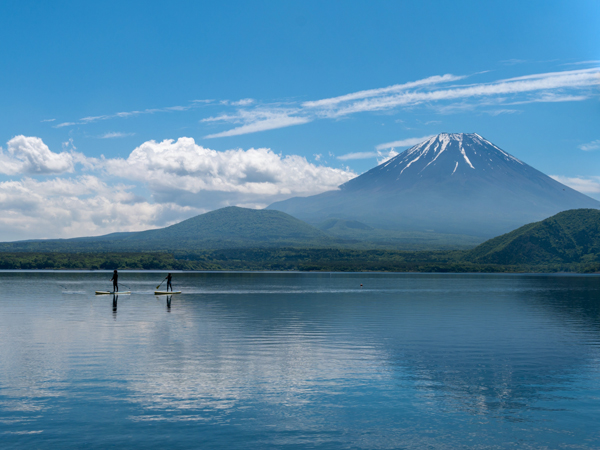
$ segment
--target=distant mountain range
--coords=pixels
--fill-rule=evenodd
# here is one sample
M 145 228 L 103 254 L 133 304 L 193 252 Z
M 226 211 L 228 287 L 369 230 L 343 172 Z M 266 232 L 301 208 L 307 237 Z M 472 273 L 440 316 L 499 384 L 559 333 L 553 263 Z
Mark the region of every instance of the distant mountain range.
M 332 246 L 336 239 L 313 226 L 282 212 L 273 210 L 259 210 L 236 207 L 227 207 L 197 216 L 165 228 L 138 232 L 114 233 L 102 236 L 66 239 L 35 240 L 0 243 L 0 251 L 121 251 L 125 252 L 138 251 L 172 251 L 225 248 L 293 246 L 301 247 Z
M 0 251 L 61 252 L 189 252 L 222 249 L 277 248 L 325 248 L 407 250 L 439 250 L 471 248 L 490 237 L 499 235 L 528 223 L 539 221 L 567 209 L 586 208 L 590 211 L 599 211 L 600 202 L 567 187 L 518 160 L 476 134 L 441 134 L 414 147 L 341 186 L 339 190 L 304 198 L 295 198 L 276 203 L 264 210 L 229 207 L 203 214 L 162 229 L 70 239 L 38 240 L 0 243 Z M 504 251 L 516 258 L 514 249 L 523 239 L 520 229 L 516 240 L 502 236 L 489 247 L 480 247 L 472 254 L 477 262 L 509 264 L 521 264 L 502 257 Z M 534 254 L 522 247 L 522 252 L 532 258 Z
M 47 241 L 30 241 L 0 244 L 0 269 L 107 269 L 254 270 L 378 271 L 460 272 L 600 272 L 600 210 L 582 209 L 562 212 L 541 222 L 532 223 L 506 234 L 489 240 L 470 250 L 426 251 L 401 251 L 390 249 L 357 248 L 340 245 L 318 230 L 277 211 L 268 212 L 233 208 L 225 208 L 164 229 L 137 233 L 124 233 L 93 238 Z M 359 223 L 328 223 L 333 227 L 363 229 Z M 237 233 L 219 229 L 233 219 L 239 226 Z M 265 219 L 270 223 L 270 235 L 265 236 L 261 230 Z M 241 216 L 249 219 L 247 227 L 237 221 Z M 287 233 L 286 241 L 280 233 Z
M 416 250 L 432 249 L 469 248 L 481 242 L 468 236 L 446 235 L 431 233 L 398 232 L 391 230 L 376 230 L 359 222 L 333 219 L 314 226 L 277 210 L 260 210 L 237 207 L 227 207 L 197 216 L 165 228 L 135 232 L 123 232 L 94 237 L 62 239 L 35 240 L 0 243 L 0 251 L 20 251 L 43 252 L 49 251 L 82 252 L 122 252 L 155 251 L 182 252 L 212 249 L 294 247 L 306 248 L 311 247 L 382 248 Z
M 336 190 L 309 197 L 296 197 L 270 205 L 268 209 L 282 211 L 309 223 L 318 224 L 334 219 L 360 222 L 375 229 L 467 235 L 487 238 L 507 232 L 528 223 L 541 220 L 565 210 L 580 208 L 600 208 L 599 202 L 558 182 L 514 157 L 477 134 L 439 134 L 342 185 Z

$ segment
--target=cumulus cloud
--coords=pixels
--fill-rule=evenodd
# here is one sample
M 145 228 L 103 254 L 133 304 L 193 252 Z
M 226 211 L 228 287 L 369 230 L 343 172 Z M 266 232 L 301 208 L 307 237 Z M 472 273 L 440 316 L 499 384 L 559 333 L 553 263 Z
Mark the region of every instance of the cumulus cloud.
M 0 147 L 0 172 L 6 175 L 27 174 L 56 174 L 74 171 L 74 158 L 73 154 L 68 152 L 54 153 L 48 147 L 39 137 L 28 137 L 19 135 L 8 141 L 6 152 Z
M 600 140 L 594 140 L 594 141 L 584 144 L 583 144 L 578 147 L 582 150 L 586 151 L 590 151 L 599 150 L 600 148 Z
M 192 138 L 146 142 L 132 151 L 128 158 L 90 158 L 76 151 L 72 140 L 63 143 L 64 152 L 52 153 L 40 138 L 17 136 L 8 143 L 7 151 L 0 151 L 0 173 L 25 176 L 20 179 L 0 183 L 0 208 L 3 212 L 0 223 L 3 240 L 86 236 L 104 234 L 117 231 L 132 231 L 164 226 L 213 209 L 231 205 L 260 208 L 275 201 L 298 195 L 310 195 L 334 189 L 357 175 L 348 168 L 333 168 L 312 163 L 297 155 L 283 156 L 265 148 L 237 149 L 218 151 L 197 145 Z M 34 178 L 30 175 L 72 173 L 78 166 L 89 173 L 73 177 Z
M 106 171 L 128 179 L 143 182 L 154 193 L 156 198 L 212 207 L 224 206 L 231 204 L 250 203 L 265 206 L 273 201 L 295 195 L 310 195 L 333 189 L 356 176 L 352 170 L 316 165 L 297 155 L 282 156 L 266 148 L 244 150 L 240 149 L 217 151 L 197 145 L 193 139 L 183 137 L 176 140 L 166 140 L 161 142 L 149 141 L 136 148 L 127 159 L 113 159 L 102 162 Z
M 0 217 L 0 228 L 2 232 L 2 240 L 88 236 L 120 231 L 134 231 L 165 226 L 190 216 L 205 211 L 172 204 L 152 204 L 131 192 L 132 186 L 120 185 L 110 186 L 94 176 L 87 175 L 74 178 L 59 178 L 43 181 L 27 178 L 17 181 L 0 182 L 0 209 L 4 212 Z

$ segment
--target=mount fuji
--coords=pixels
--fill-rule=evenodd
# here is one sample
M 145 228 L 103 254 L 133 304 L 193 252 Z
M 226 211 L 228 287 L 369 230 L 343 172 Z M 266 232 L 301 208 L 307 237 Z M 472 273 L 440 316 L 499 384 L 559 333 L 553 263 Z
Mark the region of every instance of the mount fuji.
M 486 238 L 505 233 L 530 222 L 542 220 L 564 210 L 580 208 L 600 209 L 599 202 L 558 182 L 516 158 L 477 134 L 449 134 L 443 133 L 419 144 L 340 186 L 338 190 L 303 198 L 297 197 L 272 204 L 267 208 L 278 210 L 312 223 L 319 223 L 332 218 L 359 221 L 374 228 L 470 235 Z

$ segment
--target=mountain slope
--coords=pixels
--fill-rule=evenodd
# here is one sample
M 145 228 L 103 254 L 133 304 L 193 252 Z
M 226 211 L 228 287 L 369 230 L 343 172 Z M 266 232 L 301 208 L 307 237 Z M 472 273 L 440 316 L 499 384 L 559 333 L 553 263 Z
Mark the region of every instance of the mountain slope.
M 531 265 L 539 264 L 572 263 L 585 263 L 600 262 L 600 211 L 593 209 L 576 209 L 562 212 L 540 222 L 529 224 L 511 232 L 487 241 L 467 253 L 463 259 L 477 263 L 484 263 L 514 265 L 524 264 Z
M 506 232 L 529 222 L 538 221 L 564 210 L 579 208 L 600 208 L 600 203 L 556 181 L 507 153 L 477 134 L 440 134 L 402 153 L 341 186 L 337 190 L 310 197 L 290 199 L 270 205 L 269 209 L 279 210 L 311 223 L 319 223 L 332 218 L 359 221 L 373 227 L 412 231 L 429 231 L 491 237 Z
M 103 236 L 70 239 L 35 241 L 24 241 L 0 244 L 0 251 L 138 251 L 209 249 L 238 247 L 330 245 L 333 239 L 324 232 L 289 215 L 279 211 L 249 209 L 237 207 L 227 207 L 188 219 L 166 228 L 129 233 L 116 233 Z

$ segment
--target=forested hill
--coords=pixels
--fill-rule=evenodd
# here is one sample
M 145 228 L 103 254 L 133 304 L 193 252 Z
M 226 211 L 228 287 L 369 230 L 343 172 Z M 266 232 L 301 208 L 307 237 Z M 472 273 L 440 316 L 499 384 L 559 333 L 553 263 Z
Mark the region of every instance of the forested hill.
M 588 264 L 600 262 L 600 210 L 594 209 L 576 209 L 562 212 L 542 221 L 529 224 L 508 233 L 489 240 L 467 252 L 463 259 L 476 263 L 485 264 L 518 265 L 563 264 Z
M 202 214 L 165 228 L 131 233 L 117 233 L 96 237 L 27 241 L 0 243 L 0 251 L 8 252 L 21 251 L 32 251 L 36 252 L 53 251 L 75 252 L 80 251 L 173 251 L 179 250 L 248 247 L 295 246 L 307 247 L 332 245 L 336 240 L 324 232 L 283 212 L 272 210 L 259 210 L 236 207 L 228 207 Z

